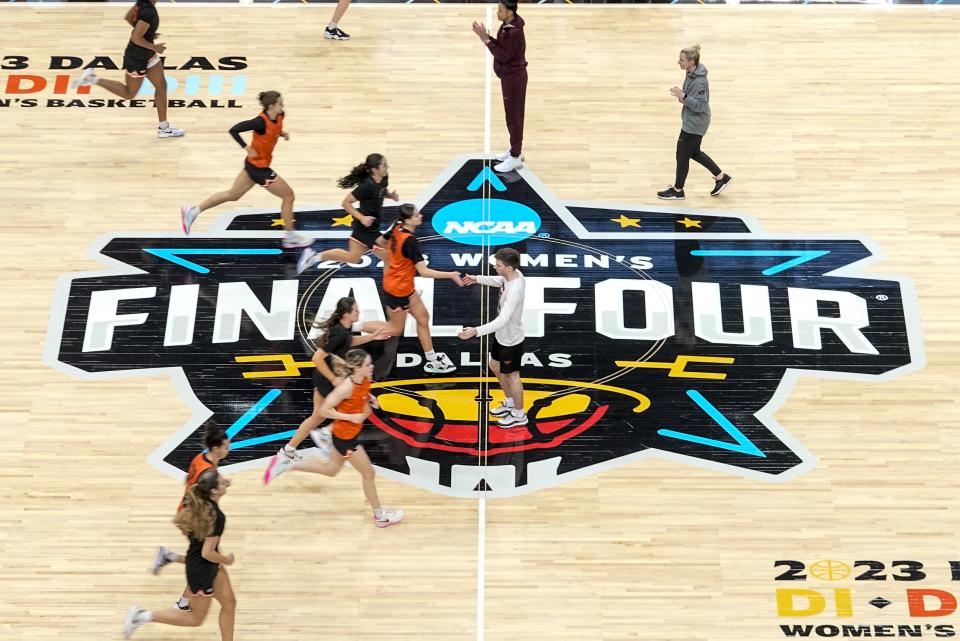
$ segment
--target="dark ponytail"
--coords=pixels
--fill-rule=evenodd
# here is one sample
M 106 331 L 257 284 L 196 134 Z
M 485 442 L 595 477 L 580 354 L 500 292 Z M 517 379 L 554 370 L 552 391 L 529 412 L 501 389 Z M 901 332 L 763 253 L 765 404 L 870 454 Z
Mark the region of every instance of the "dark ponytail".
M 334 325 L 339 324 L 343 316 L 351 312 L 355 304 L 355 299 L 351 297 L 344 297 L 338 300 L 335 310 L 329 318 L 319 324 L 319 326 L 322 330 L 323 334 L 318 340 L 318 348 L 325 349 L 327 345 L 331 329 Z
M 399 227 L 403 225 L 405 221 L 406 221 L 413 217 L 417 211 L 416 207 L 412 204 L 406 203 L 399 206 L 398 211 L 398 216 L 394 225 L 394 227 Z
M 258 99 L 264 110 L 265 110 L 280 100 L 281 96 L 280 92 L 271 90 L 271 91 L 260 92 L 258 95 Z
M 378 153 L 374 153 L 367 156 L 364 162 L 356 166 L 345 176 L 339 179 L 337 183 L 340 188 L 345 189 L 353 188 L 358 185 L 365 179 L 370 176 L 372 170 L 380 166 L 384 160 L 384 156 Z

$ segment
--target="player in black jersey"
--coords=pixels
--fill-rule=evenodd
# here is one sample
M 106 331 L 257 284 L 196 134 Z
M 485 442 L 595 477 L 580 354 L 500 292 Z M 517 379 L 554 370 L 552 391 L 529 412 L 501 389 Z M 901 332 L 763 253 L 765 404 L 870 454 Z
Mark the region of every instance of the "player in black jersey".
M 195 484 L 188 490 L 184 500 L 184 509 L 179 512 L 174 521 L 190 541 L 186 557 L 186 576 L 190 594 L 188 611 L 175 607 L 151 612 L 135 606 L 129 609 L 123 628 L 124 638 L 129 638 L 137 628 L 149 622 L 153 622 L 184 627 L 196 627 L 202 624 L 209 610 L 211 597 L 217 599 L 221 606 L 219 623 L 222 641 L 233 641 L 236 598 L 225 566 L 234 564 L 234 554 L 223 554 L 219 549 L 219 543 L 225 528 L 225 516 L 217 503 L 227 490 L 228 483 L 214 468 L 203 472 Z
M 155 43 L 159 21 L 155 0 L 137 0 L 136 4 L 127 14 L 125 18 L 133 28 L 128 44 L 124 53 L 123 66 L 126 76 L 125 83 L 99 78 L 91 68 L 87 68 L 72 83 L 72 87 L 97 85 L 124 99 L 132 99 L 137 95 L 145 76 L 155 88 L 154 100 L 158 114 L 159 123 L 157 129 L 158 138 L 180 137 L 184 135 L 184 130 L 174 127 L 167 119 L 167 87 L 161 57 L 166 48 L 165 43 Z
M 327 421 L 320 412 L 324 400 L 343 379 L 334 372 L 334 359 L 342 359 L 350 349 L 362 346 L 373 341 L 383 341 L 391 337 L 384 321 L 359 322 L 360 315 L 355 299 L 351 297 L 343 297 L 338 300 L 336 308 L 328 319 L 313 324 L 317 330 L 317 349 L 312 358 L 315 368 L 312 372 L 313 388 L 313 413 L 303 421 L 285 446 L 281 447 L 278 453 L 290 459 L 301 459 L 297 448 L 309 434 L 323 456 L 328 456 L 331 443 L 331 432 L 329 427 L 319 427 Z M 311 337 L 315 335 L 311 329 Z
M 347 249 L 329 249 L 319 253 L 309 248 L 304 251 L 298 263 L 297 272 L 301 273 L 309 267 L 323 261 L 338 261 L 346 263 L 357 263 L 366 251 L 380 252 L 384 245 L 380 229 L 380 216 L 385 196 L 396 201 L 400 199 L 396 191 L 388 192 L 388 163 L 383 155 L 375 153 L 367 156 L 364 162 L 354 167 L 351 172 L 338 181 L 338 185 L 344 189 L 354 188 L 342 201 L 342 206 L 353 217 L 350 236 Z

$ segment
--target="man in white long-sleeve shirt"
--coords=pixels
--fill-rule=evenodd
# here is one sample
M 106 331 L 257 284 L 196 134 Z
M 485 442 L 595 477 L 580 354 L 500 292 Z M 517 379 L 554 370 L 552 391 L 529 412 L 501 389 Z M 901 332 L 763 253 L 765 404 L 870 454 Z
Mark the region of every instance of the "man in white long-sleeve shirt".
M 502 248 L 495 253 L 495 270 L 499 276 L 467 275 L 463 280 L 465 285 L 478 284 L 500 288 L 499 313 L 494 320 L 478 327 L 465 327 L 459 334 L 459 338 L 464 340 L 493 333 L 494 337 L 490 346 L 489 366 L 496 376 L 504 393 L 504 401 L 489 412 L 499 418 L 497 425 L 502 428 L 512 428 L 525 425 L 529 422 L 524 409 L 522 381 L 520 375 L 521 363 L 524 352 L 524 334 L 522 322 L 525 292 L 525 278 L 519 270 L 520 256 L 516 249 Z

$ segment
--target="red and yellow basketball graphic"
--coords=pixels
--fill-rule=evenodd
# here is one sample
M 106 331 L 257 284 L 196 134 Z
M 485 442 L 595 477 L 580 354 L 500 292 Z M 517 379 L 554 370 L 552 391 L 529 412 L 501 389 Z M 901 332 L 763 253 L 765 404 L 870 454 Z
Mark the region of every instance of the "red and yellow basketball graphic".
M 504 394 L 497 386 L 496 378 L 455 377 L 393 381 L 373 384 L 381 409 L 369 418 L 376 427 L 413 447 L 473 455 L 494 455 L 527 450 L 552 448 L 585 432 L 602 420 L 613 404 L 631 403 L 636 414 L 650 407 L 650 399 L 635 391 L 599 384 L 550 379 L 523 379 L 525 408 L 529 421 L 527 425 L 510 428 L 498 428 L 495 415 L 481 416 L 481 412 L 497 406 L 504 401 Z M 483 401 L 481 396 L 488 387 L 491 400 Z

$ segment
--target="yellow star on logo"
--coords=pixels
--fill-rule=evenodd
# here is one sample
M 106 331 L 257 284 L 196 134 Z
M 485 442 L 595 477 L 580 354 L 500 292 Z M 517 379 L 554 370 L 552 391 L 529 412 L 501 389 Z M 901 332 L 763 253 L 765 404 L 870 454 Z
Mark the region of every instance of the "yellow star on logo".
M 695 227 L 697 228 L 701 228 L 701 220 L 694 220 L 687 218 L 689 217 L 684 217 L 683 219 L 676 221 L 678 225 L 679 224 L 683 224 L 685 228 Z
M 333 218 L 333 227 L 340 226 L 351 226 L 352 218 L 353 218 L 349 213 L 344 216 L 340 218 Z
M 610 218 L 611 222 L 620 223 L 621 228 L 631 227 L 635 227 L 640 228 L 640 219 L 628 218 L 621 214 L 619 218 L 615 219 L 611 219 Z
M 277 219 L 272 219 L 271 227 L 283 226 L 283 221 L 282 217 Z

